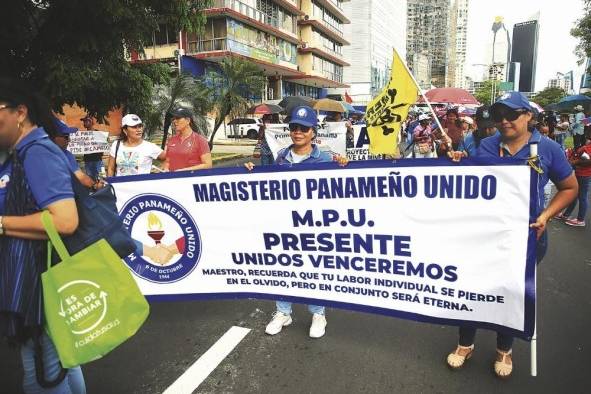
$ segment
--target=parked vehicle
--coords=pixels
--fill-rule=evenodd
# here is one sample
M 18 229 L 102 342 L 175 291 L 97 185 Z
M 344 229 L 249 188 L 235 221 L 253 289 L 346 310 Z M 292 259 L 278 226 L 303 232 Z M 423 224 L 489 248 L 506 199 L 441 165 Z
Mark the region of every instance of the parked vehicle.
M 230 126 L 230 131 L 227 137 L 234 138 L 242 138 L 257 139 L 259 131 L 259 126 L 263 124 L 259 118 L 236 118 L 231 121 L 227 124 Z

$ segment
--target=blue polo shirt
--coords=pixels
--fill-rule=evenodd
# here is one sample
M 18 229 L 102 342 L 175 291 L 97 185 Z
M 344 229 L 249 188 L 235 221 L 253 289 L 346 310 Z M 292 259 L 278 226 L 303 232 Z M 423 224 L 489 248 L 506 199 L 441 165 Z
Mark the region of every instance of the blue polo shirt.
M 333 156 L 328 152 L 320 150 L 316 144 L 312 144 L 312 150 L 309 157 L 308 157 L 299 163 L 304 164 L 316 163 L 327 162 L 333 162 Z M 276 159 L 274 164 L 283 165 L 287 165 L 294 164 L 293 161 L 291 149 L 294 145 L 290 145 L 290 146 L 279 151 Z
M 544 187 L 550 179 L 556 184 L 564 180 L 574 172 L 567 160 L 559 144 L 548 138 L 543 138 L 540 132 L 535 128 L 528 143 L 512 156 L 503 146 L 501 142 L 501 134 L 499 133 L 481 140 L 479 147 L 476 151 L 476 157 L 512 157 L 522 159 L 525 163 L 529 157 L 530 153 L 529 143 L 538 143 L 538 154 L 543 174 L 540 174 L 538 188 L 538 206 L 537 212 L 538 216 L 544 210 Z
M 75 157 L 70 151 L 62 149 L 63 152 L 67 160 L 68 166 L 71 172 L 75 173 L 76 171 L 80 170 L 80 168 L 75 158 Z
M 68 162 L 62 150 L 50 140 L 43 128 L 37 128 L 33 130 L 16 145 L 16 150 L 20 159 L 23 163 L 26 174 L 27 180 L 34 198 L 37 203 L 38 208 L 42 209 L 57 201 L 65 199 L 74 198 L 71 181 L 71 175 Z
M 4 215 L 6 193 L 10 179 L 12 168 L 12 162 L 9 157 L 5 162 L 0 165 L 0 215 Z

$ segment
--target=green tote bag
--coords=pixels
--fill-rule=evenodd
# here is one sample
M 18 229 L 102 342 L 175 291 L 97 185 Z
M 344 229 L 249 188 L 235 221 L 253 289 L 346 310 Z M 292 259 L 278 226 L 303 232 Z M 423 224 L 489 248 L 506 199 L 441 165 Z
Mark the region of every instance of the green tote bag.
M 57 350 L 60 359 L 64 368 L 71 368 L 100 358 L 135 334 L 149 315 L 149 306 L 128 269 L 106 240 L 102 239 L 75 254 L 71 257 L 56 230 L 48 211 L 43 211 L 42 221 L 50 240 L 48 244 L 48 269 L 42 276 L 46 328 Z M 52 244 L 60 257 L 62 262 L 52 267 L 50 266 Z

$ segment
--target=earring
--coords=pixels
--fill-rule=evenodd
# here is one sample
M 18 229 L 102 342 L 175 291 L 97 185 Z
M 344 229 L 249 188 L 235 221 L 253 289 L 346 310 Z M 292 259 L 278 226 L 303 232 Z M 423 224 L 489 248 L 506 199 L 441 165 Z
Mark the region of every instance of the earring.
M 17 126 L 18 130 L 20 130 L 22 125 L 21 124 L 20 122 L 17 122 Z

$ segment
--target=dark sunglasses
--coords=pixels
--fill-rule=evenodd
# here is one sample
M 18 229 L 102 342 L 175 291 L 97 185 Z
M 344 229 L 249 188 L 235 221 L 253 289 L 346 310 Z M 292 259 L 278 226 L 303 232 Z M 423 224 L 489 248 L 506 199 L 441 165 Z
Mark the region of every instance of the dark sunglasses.
M 504 119 L 510 122 L 514 121 L 518 118 L 523 114 L 529 112 L 525 110 L 515 110 L 508 108 L 502 108 L 498 109 L 491 114 L 492 118 L 495 122 L 500 122 Z
M 312 129 L 308 127 L 303 126 L 298 124 L 290 124 L 289 127 L 290 132 L 295 132 L 299 130 L 299 131 L 303 133 L 307 133 L 311 131 Z

